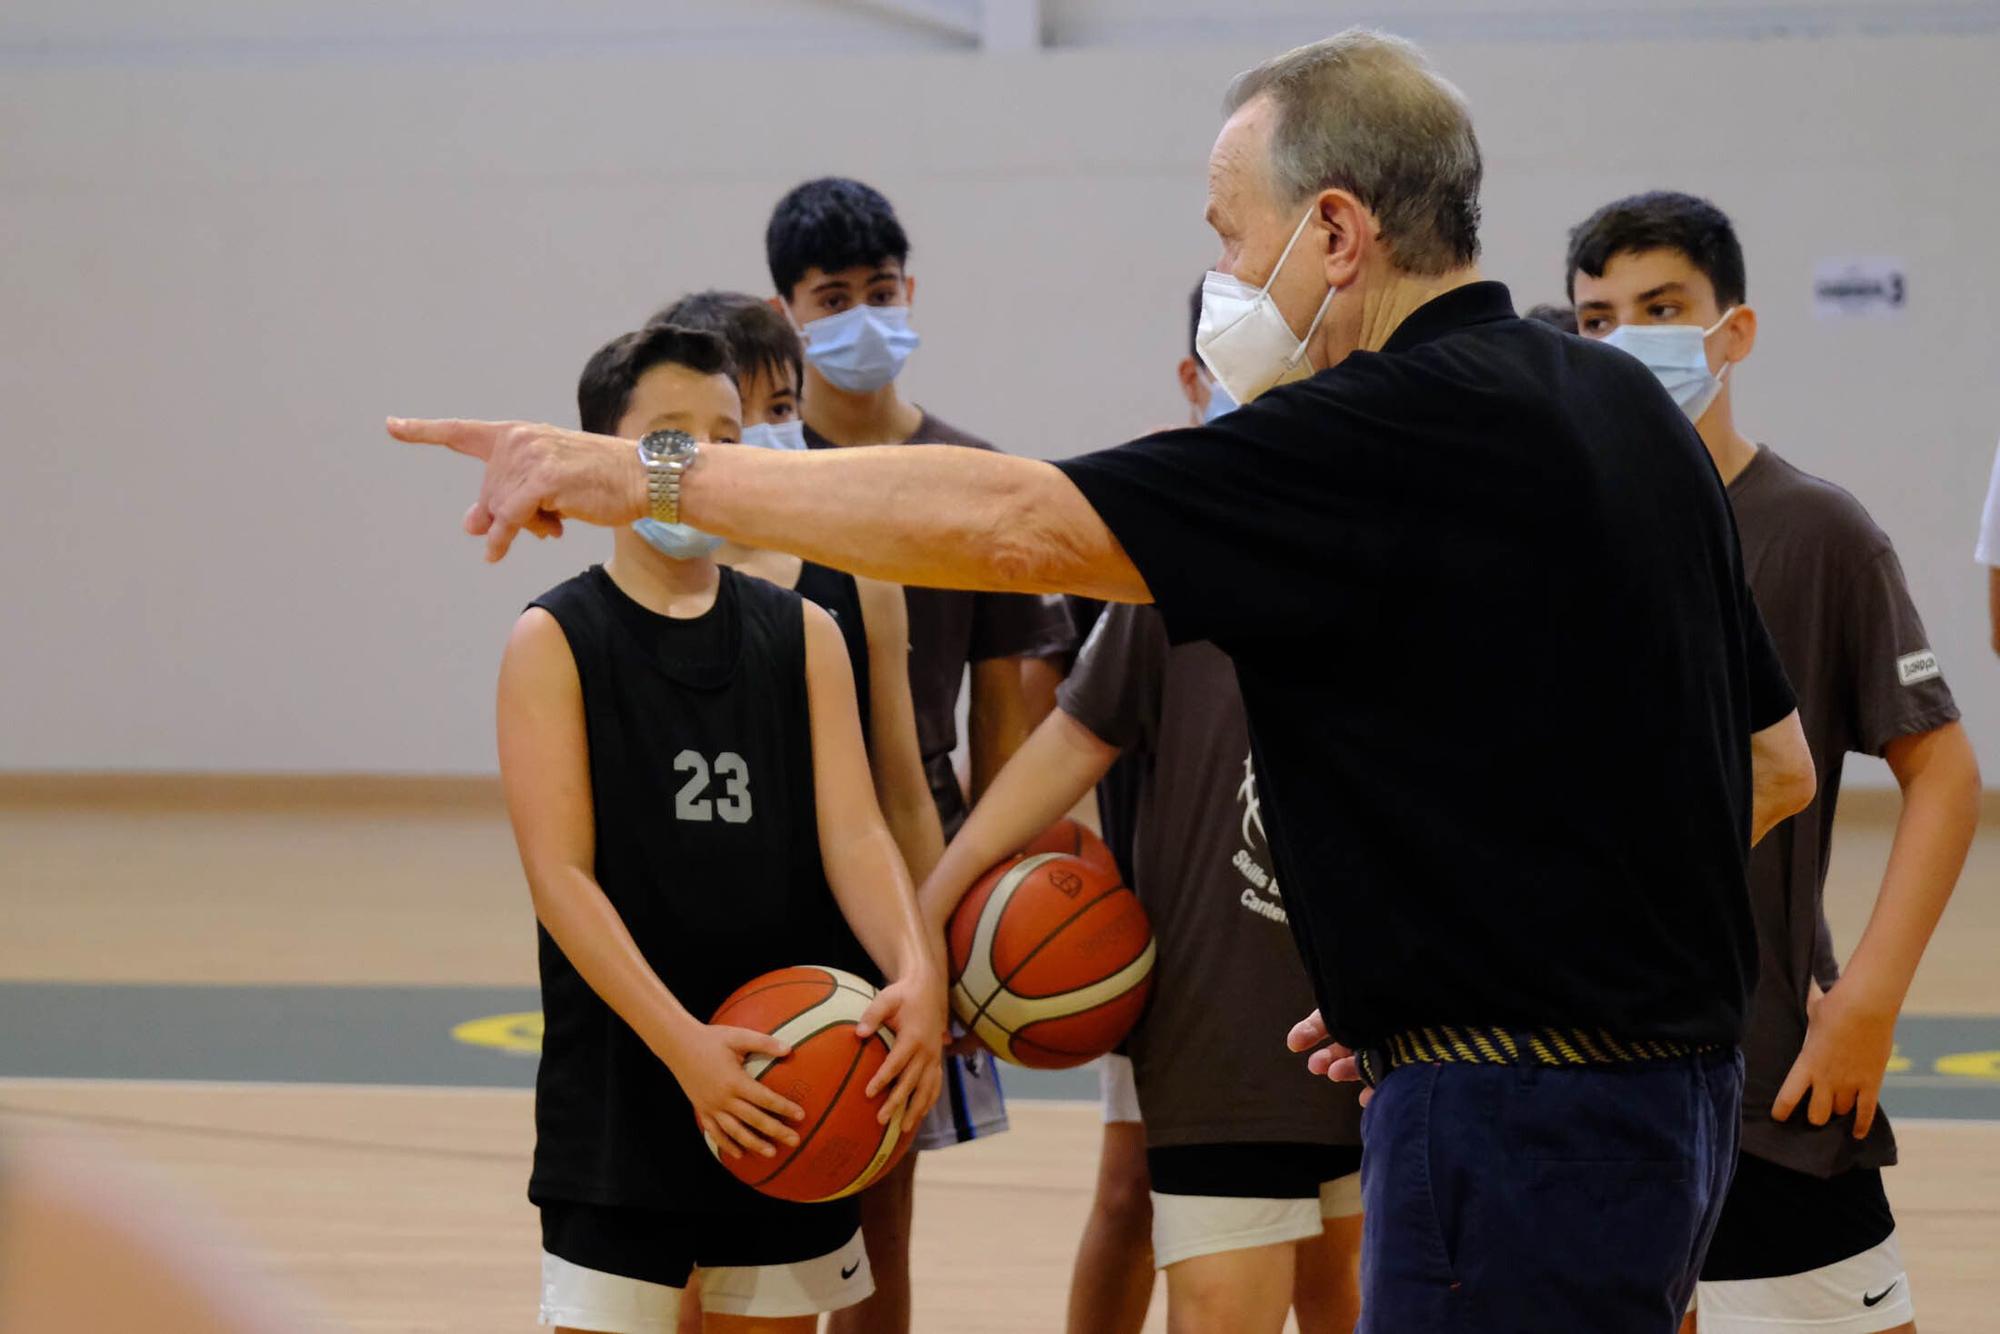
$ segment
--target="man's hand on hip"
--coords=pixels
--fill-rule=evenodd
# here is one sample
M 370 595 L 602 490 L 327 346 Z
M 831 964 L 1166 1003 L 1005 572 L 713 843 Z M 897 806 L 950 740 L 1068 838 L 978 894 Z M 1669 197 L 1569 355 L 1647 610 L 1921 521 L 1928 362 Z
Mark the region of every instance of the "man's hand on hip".
M 541 537 L 560 537 L 565 518 L 613 528 L 646 517 L 650 510 L 645 473 L 632 442 L 532 423 L 390 418 L 387 423 L 390 436 L 409 443 L 441 445 L 486 463 L 479 497 L 464 516 L 465 531 L 486 537 L 486 559 L 502 559 L 520 530 Z

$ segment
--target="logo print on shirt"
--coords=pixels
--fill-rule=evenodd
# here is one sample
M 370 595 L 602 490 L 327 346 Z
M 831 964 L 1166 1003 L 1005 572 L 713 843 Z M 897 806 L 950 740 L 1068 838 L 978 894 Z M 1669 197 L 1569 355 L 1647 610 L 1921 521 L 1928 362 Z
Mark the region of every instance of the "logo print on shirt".
M 1245 807 L 1242 822 L 1242 839 L 1247 844 L 1267 842 L 1261 820 L 1261 804 L 1258 796 L 1254 768 L 1254 757 L 1247 754 L 1243 764 L 1244 776 L 1236 794 L 1238 800 L 1244 802 Z
M 1935 652 L 1925 649 L 1900 657 L 1896 663 L 1899 680 L 1904 687 L 1909 687 L 1941 676 L 1941 666 Z

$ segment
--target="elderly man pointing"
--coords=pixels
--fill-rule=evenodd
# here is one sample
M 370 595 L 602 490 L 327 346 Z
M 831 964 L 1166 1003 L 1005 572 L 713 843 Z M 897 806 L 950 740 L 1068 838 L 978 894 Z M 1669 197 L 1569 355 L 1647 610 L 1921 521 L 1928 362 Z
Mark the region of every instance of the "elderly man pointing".
M 1812 773 L 1788 686 L 1747 591 L 1726 495 L 1696 433 L 1643 364 L 1515 316 L 1506 290 L 1477 273 L 1480 154 L 1463 98 L 1406 42 L 1352 30 L 1274 59 L 1236 79 L 1211 159 L 1208 212 L 1222 255 L 1205 288 L 1200 353 L 1243 408 L 1217 420 L 1056 464 L 924 445 L 788 454 L 657 438 L 631 444 L 528 424 L 394 421 L 392 433 L 487 459 L 484 487 L 466 522 L 497 559 L 520 528 L 551 536 L 565 518 L 612 525 L 652 516 L 898 582 L 1156 602 L 1176 640 L 1210 639 L 1234 658 L 1251 727 L 1267 832 L 1321 1010 L 1291 1034 L 1318 1072 L 1367 1080 L 1363 1329 L 1672 1331 L 1684 1310 L 1735 1158 L 1741 1079 L 1736 1045 L 1755 959 L 1743 869 L 1753 839 L 1810 800 Z

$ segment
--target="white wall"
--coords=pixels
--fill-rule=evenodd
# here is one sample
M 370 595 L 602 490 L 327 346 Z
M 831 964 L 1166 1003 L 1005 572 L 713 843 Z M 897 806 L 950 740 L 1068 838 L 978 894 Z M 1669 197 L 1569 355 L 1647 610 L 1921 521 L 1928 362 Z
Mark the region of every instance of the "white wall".
M 571 418 L 573 378 L 587 352 L 686 287 L 719 283 L 762 290 L 761 225 L 778 194 L 810 173 L 853 172 L 885 188 L 914 234 L 921 350 L 908 378 L 919 399 L 1015 451 L 1054 456 L 1112 442 L 1177 415 L 1171 370 L 1184 336 L 1184 295 L 1213 253 L 1200 222 L 1203 160 L 1222 83 L 1269 48 L 1090 50 L 1012 57 L 910 52 L 836 61 L 557 49 L 535 61 L 370 49 L 327 60 L 86 61 L 0 71 L 0 486 L 0 768 L 479 771 L 491 768 L 490 694 L 498 647 L 518 606 L 605 549 L 587 530 L 486 568 L 456 526 L 475 476 L 461 461 L 392 445 L 379 434 L 384 413 Z M 1989 97 L 2000 37 L 1974 36 L 1628 45 L 1585 42 L 1437 46 L 1435 56 L 1472 97 L 1488 153 L 1487 265 L 1527 302 L 1560 294 L 1563 230 L 1612 194 L 1660 184 L 1712 193 L 1741 223 L 1764 337 L 1738 388 L 1740 417 L 1757 436 L 1856 491 L 1895 538 L 1983 751 L 2000 757 L 2000 668 L 1984 649 L 1983 582 L 1968 553 L 2000 414 L 1991 219 L 2000 201 Z M 1815 258 L 1890 253 L 1909 261 L 1913 307 L 1902 323 L 1817 324 L 1808 297 Z

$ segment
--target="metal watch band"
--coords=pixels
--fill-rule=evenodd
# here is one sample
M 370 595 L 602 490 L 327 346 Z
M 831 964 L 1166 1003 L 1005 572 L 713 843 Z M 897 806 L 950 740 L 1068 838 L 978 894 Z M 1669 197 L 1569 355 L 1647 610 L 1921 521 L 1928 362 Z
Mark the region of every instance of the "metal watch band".
M 684 433 L 676 431 L 663 431 L 650 434 L 639 441 L 638 454 L 647 475 L 649 509 L 653 519 L 666 523 L 679 524 L 683 475 L 698 454 L 696 442 Z

